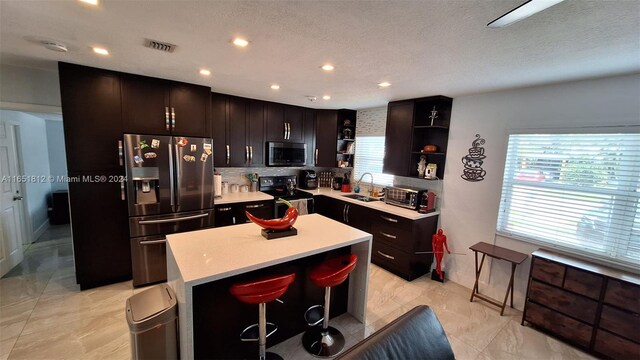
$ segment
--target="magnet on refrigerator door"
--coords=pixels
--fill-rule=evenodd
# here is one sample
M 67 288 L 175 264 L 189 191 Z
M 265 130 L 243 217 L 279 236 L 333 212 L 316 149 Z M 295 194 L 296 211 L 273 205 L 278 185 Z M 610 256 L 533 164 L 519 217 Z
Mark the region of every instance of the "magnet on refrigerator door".
M 142 140 L 138 142 L 140 143 L 138 144 L 140 149 L 143 150 L 141 149 L 149 148 L 149 146 L 146 142 L 146 140 Z
M 151 148 L 156 149 L 160 147 L 160 141 L 157 139 L 152 139 L 151 146 Z
M 190 147 L 191 152 L 196 152 L 197 150 L 197 146 L 196 144 L 192 144 Z
M 136 164 L 140 164 L 144 162 L 144 161 L 140 156 L 136 155 L 134 157 L 134 161 Z
M 178 137 L 180 138 L 176 138 L 176 145 L 180 146 L 178 147 L 183 147 L 187 145 L 188 143 L 188 139 L 184 137 Z
M 202 153 L 200 159 L 202 162 L 206 162 L 208 158 L 209 155 L 205 153 Z
M 157 154 L 154 152 L 148 152 L 144 154 L 144 158 L 147 159 L 153 159 L 157 157 Z

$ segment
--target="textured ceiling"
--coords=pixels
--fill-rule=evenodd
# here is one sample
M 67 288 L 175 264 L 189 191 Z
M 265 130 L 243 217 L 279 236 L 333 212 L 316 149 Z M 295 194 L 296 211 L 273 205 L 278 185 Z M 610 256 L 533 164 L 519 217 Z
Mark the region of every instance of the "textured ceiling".
M 640 1 L 567 0 L 525 20 L 502 29 L 488 29 L 487 23 L 518 5 L 525 0 L 331 1 L 126 1 L 104 0 L 96 7 L 71 1 L 0 1 L 0 61 L 4 63 L 54 69 L 57 60 L 207 85 L 216 91 L 281 102 L 323 108 L 362 108 L 383 105 L 392 100 L 439 94 L 451 96 L 594 77 L 640 72 Z M 142 47 L 146 37 L 179 45 L 174 53 L 168 54 Z M 55 39 L 68 45 L 69 53 L 55 53 L 37 44 L 37 39 Z M 237 49 L 229 43 L 236 34 L 244 36 L 252 42 L 247 49 Z M 109 57 L 101 57 L 91 52 L 91 45 L 101 45 L 112 51 Z M 326 61 L 336 65 L 336 70 L 327 74 L 318 68 Z M 206 79 L 197 73 L 200 67 L 210 68 L 212 75 Z M 392 82 L 391 88 L 379 89 L 376 84 L 382 81 Z M 316 95 L 319 100 L 311 105 L 304 95 Z M 282 88 L 275 92 L 268 87 L 274 82 Z M 320 100 L 325 93 L 333 96 L 330 101 Z

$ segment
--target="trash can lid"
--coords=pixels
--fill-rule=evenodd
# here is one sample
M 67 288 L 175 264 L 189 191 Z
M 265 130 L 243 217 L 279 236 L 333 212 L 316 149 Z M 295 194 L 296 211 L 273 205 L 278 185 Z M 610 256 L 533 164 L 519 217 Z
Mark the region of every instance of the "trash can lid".
M 161 284 L 130 297 L 127 301 L 127 318 L 129 321 L 130 325 L 142 322 L 162 313 L 172 310 L 172 316 L 176 316 L 176 309 L 175 309 L 177 302 L 175 295 L 170 287 L 165 284 Z

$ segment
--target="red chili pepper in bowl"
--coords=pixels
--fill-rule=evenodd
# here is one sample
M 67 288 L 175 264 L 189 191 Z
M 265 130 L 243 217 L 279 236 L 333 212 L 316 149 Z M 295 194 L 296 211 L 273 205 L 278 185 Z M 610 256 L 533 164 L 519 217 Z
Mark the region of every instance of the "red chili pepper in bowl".
M 245 214 L 249 220 L 261 227 L 268 230 L 283 230 L 291 228 L 296 221 L 298 216 L 298 210 L 289 202 L 283 199 L 279 198 L 278 200 L 284 203 L 289 206 L 289 207 L 282 218 L 278 219 L 267 220 L 258 218 L 254 216 L 247 211 L 245 211 Z

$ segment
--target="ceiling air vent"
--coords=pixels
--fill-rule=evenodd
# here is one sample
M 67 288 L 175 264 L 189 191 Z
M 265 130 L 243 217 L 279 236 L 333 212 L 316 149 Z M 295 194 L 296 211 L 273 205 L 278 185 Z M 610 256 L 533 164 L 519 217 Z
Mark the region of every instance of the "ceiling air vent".
M 145 46 L 156 50 L 172 53 L 176 49 L 177 45 L 172 44 L 155 40 L 146 39 Z

